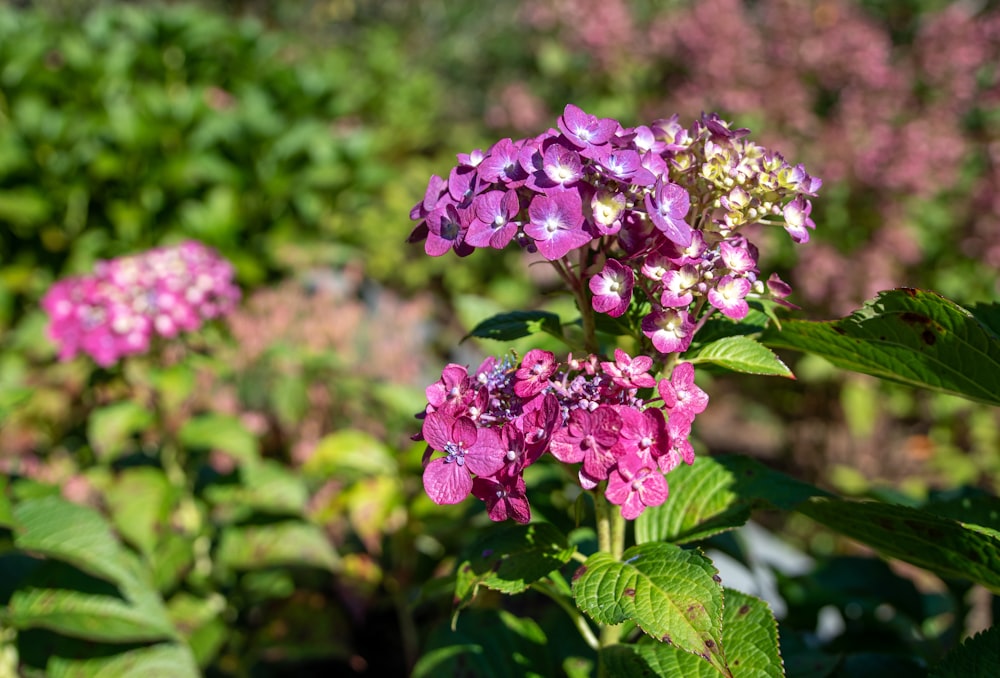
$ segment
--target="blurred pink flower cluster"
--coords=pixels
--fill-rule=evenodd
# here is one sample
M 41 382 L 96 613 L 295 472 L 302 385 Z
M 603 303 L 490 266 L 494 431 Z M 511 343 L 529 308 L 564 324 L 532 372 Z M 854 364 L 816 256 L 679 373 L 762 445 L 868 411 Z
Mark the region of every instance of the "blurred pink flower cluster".
M 107 368 L 125 356 L 148 352 L 154 337 L 172 338 L 181 333 L 197 330 L 205 321 L 223 315 L 235 307 L 240 298 L 240 291 L 233 281 L 234 267 L 213 250 L 196 241 L 187 241 L 177 246 L 156 248 L 140 254 L 99 262 L 91 275 L 69 277 L 56 282 L 43 297 L 42 306 L 50 317 L 49 336 L 58 346 L 60 360 L 68 360 L 80 353 L 88 355 L 98 364 Z

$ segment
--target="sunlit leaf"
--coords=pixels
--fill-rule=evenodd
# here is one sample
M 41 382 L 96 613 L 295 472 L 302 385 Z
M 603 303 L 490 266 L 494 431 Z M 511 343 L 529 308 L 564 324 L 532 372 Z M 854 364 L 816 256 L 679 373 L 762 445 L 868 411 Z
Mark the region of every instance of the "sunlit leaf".
M 904 288 L 883 293 L 850 316 L 836 321 L 820 322 L 793 320 L 783 322 L 781 331 L 769 330 L 764 334 L 764 342 L 775 348 L 788 348 L 821 356 L 838 367 L 921 388 L 937 390 L 993 405 L 1000 405 L 1000 340 L 995 330 L 980 320 L 968 310 L 934 292 Z M 980 309 L 981 315 L 992 319 L 994 315 Z
M 646 634 L 663 643 L 669 643 L 700 658 L 719 672 L 727 670 L 722 642 L 723 591 L 712 562 L 699 552 L 686 550 L 671 544 L 661 543 L 646 543 L 626 550 L 621 562 L 604 552 L 594 553 L 578 570 L 573 579 L 573 590 L 578 606 L 597 622 L 611 625 L 633 620 Z

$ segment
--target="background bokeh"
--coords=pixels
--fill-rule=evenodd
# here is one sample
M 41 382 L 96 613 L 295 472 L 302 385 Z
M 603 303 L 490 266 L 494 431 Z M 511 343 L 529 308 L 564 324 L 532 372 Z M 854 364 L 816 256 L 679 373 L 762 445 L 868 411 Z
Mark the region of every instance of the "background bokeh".
M 237 563 L 209 587 L 227 599 L 229 630 L 206 640 L 205 665 L 221 676 L 333 662 L 356 671 L 411 666 L 425 640 L 420 624 L 441 619 L 448 595 L 422 588 L 467 541 L 461 524 L 482 518 L 477 506 L 435 507 L 420 495 L 420 449 L 410 442 L 424 390 L 448 360 L 468 364 L 508 346 L 462 339 L 477 322 L 499 311 L 541 307 L 573 317 L 552 276 L 514 251 L 432 259 L 405 241 L 412 227 L 408 215 L 433 173 L 447 173 L 457 154 L 552 127 L 566 102 L 635 125 L 678 112 L 684 122 L 715 110 L 825 181 L 812 215 L 818 227 L 810 244 L 794 248 L 782 232 L 758 234 L 763 270 L 779 270 L 792 285 L 801 318 L 839 318 L 884 288 L 929 287 L 961 303 L 994 301 L 1000 283 L 1000 5 L 936 0 L 520 0 L 500 3 L 396 0 L 209 1 L 194 4 L 41 0 L 0 3 L 0 470 L 100 508 L 131 457 L 157 455 L 160 436 L 198 417 L 235 427 L 307 494 L 302 513 L 321 528 L 341 557 L 336 575 L 292 571 L 285 580 Z M 702 453 L 743 452 L 842 492 L 859 493 L 886 487 L 913 497 L 967 483 L 995 491 L 1000 465 L 1000 418 L 991 408 L 839 374 L 820 360 L 787 356 L 798 381 L 712 375 L 704 380 L 713 402 L 696 429 Z M 89 271 L 95 261 L 189 238 L 208 243 L 234 263 L 245 298 L 241 310 L 186 349 L 163 353 L 168 367 L 195 353 L 194 368 L 172 381 L 147 365 L 103 372 L 84 359 L 58 364 L 37 302 L 55 279 Z M 112 405 L 172 392 L 175 401 L 156 425 L 131 408 Z M 214 473 L 231 471 L 230 439 L 199 440 Z M 209 595 L 182 578 L 164 581 L 163 595 Z M 790 525 L 785 529 L 805 549 L 835 549 Z

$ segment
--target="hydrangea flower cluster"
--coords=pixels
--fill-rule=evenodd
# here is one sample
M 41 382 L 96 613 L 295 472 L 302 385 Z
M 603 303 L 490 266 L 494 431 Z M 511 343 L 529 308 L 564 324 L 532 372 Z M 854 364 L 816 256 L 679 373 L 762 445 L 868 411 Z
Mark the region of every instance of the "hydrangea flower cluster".
M 534 348 L 516 366 L 510 358 L 488 358 L 471 374 L 466 367 L 451 363 L 443 369 L 441 379 L 426 389 L 427 401 L 421 436 L 427 443 L 423 484 L 430 498 L 441 505 L 462 502 L 470 493 L 485 502 L 492 521 L 514 520 L 526 524 L 531 517 L 522 473 L 546 453 L 567 464 L 580 464 L 577 477 L 583 489 L 592 490 L 605 481 L 605 496 L 610 503 L 620 506 L 623 518 L 634 519 L 648 507 L 664 503 L 669 491 L 664 475 L 683 462 L 691 464 L 695 456 L 689 437 L 695 416 L 706 408 L 709 397 L 694 384 L 694 369 L 690 363 L 678 363 L 669 379 L 656 380 L 649 372 L 654 362 L 647 356 L 632 357 L 618 349 L 612 362 L 591 355 L 581 361 L 571 356 L 561 364 L 551 352 Z M 640 392 L 652 394 L 646 402 L 639 397 Z M 431 459 L 436 451 L 445 454 Z
M 187 241 L 177 246 L 153 249 L 141 254 L 98 262 L 92 275 L 69 277 L 56 282 L 43 297 L 42 306 L 50 317 L 49 336 L 59 346 L 59 358 L 66 361 L 81 353 L 91 356 L 100 366 L 111 366 L 124 356 L 147 352 L 155 335 L 167 338 L 198 329 L 204 321 L 221 316 L 233 308 L 240 299 L 240 291 L 233 281 L 234 268 L 213 250 L 196 241 Z
M 571 285 L 588 285 L 592 309 L 617 318 L 633 308 L 640 315 L 642 331 L 660 354 L 678 353 L 688 349 L 697 323 L 716 310 L 737 321 L 747 315 L 747 297 L 764 296 L 781 301 L 791 289 L 776 276 L 760 280 L 756 248 L 741 232 L 750 224 L 781 224 L 796 243 L 806 242 L 813 227 L 810 200 L 822 183 L 799 165 L 791 166 L 781 155 L 749 141 L 747 129 L 734 129 L 715 114 L 706 114 L 686 129 L 675 117 L 628 129 L 614 119 L 592 116 L 570 103 L 554 128 L 535 138 L 498 140 L 487 152 L 462 153 L 447 179 L 432 175 L 424 199 L 413 208 L 410 218 L 419 222 L 409 237 L 411 242 L 423 241 L 426 253 L 436 257 L 451 250 L 463 257 L 478 248 L 504 249 L 512 242 L 553 262 Z M 567 255 L 580 248 L 592 252 L 591 262 L 604 262 L 595 273 L 581 265 L 575 272 Z

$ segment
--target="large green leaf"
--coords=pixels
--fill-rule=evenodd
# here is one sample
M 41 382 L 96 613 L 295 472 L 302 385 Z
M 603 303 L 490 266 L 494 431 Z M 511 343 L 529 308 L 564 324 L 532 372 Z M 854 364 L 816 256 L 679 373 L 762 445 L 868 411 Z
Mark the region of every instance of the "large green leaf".
M 22 501 L 13 511 L 18 526 L 15 531 L 15 545 L 22 550 L 65 561 L 92 575 L 122 586 L 134 583 L 136 579 L 130 560 L 115 537 L 105 519 L 93 509 L 71 503 L 56 495 Z
M 201 674 L 188 647 L 178 643 L 160 643 L 91 659 L 68 659 L 60 657 L 54 657 L 48 662 L 47 671 L 48 678 L 130 678 L 136 676 L 143 676 L 147 678 L 165 677 L 176 678 L 198 678 Z
M 574 576 L 573 591 L 578 606 L 598 623 L 611 624 L 633 621 L 650 636 L 702 658 L 718 672 L 726 674 L 726 662 L 722 646 L 723 591 L 711 561 L 699 552 L 687 550 L 667 543 L 646 543 L 625 550 L 624 561 L 617 561 L 608 553 L 598 552 L 587 559 Z
M 668 474 L 670 494 L 666 502 L 658 506 L 647 508 L 635 521 L 635 537 L 637 543 L 664 541 L 683 543 L 704 538 L 725 530 L 742 526 L 750 517 L 750 504 L 734 492 L 735 479 L 732 473 L 715 459 L 708 457 L 698 457 L 691 466 L 683 464 Z
M 397 474 L 398 464 L 391 450 L 381 441 L 369 433 L 355 429 L 344 429 L 324 436 L 318 443 L 315 450 L 303 466 L 303 472 L 310 478 L 324 479 L 334 476 L 348 480 L 374 475 Z
M 968 310 L 933 292 L 915 289 L 903 288 L 882 293 L 850 316 L 837 321 L 786 321 L 781 330 L 771 329 L 765 333 L 764 340 L 769 346 L 797 350 L 821 356 L 838 367 L 921 388 L 928 388 L 994 405 L 1000 405 L 1000 340 L 996 331 Z M 978 313 L 986 317 L 987 311 L 979 308 Z
M 171 485 L 163 471 L 154 467 L 133 467 L 123 471 L 104 493 L 112 519 L 120 534 L 149 558 L 168 527 L 170 514 L 179 490 Z
M 726 589 L 722 633 L 726 659 L 734 678 L 782 678 L 784 674 L 778 643 L 777 624 L 766 602 L 731 589 Z M 641 675 L 668 678 L 679 676 L 694 678 L 715 678 L 720 674 L 716 668 L 692 654 L 682 651 L 676 647 L 648 639 L 633 645 L 618 644 L 604 649 L 601 653 L 610 678 L 630 678 Z
M 108 582 L 91 576 L 68 564 L 57 561 L 48 561 L 30 574 L 14 591 L 7 609 L 9 623 L 17 629 L 44 628 L 74 637 L 95 641 L 120 642 L 152 641 L 170 639 L 176 635 L 162 605 L 158 600 L 148 597 L 141 597 L 136 601 L 130 601 Z
M 750 336 L 727 336 L 683 354 L 685 360 L 697 364 L 709 364 L 718 366 L 734 372 L 795 378 L 790 369 L 768 348 Z
M 547 333 L 562 339 L 562 331 L 559 316 L 553 313 L 542 311 L 515 311 L 494 316 L 477 324 L 465 338 L 471 337 L 504 341 L 510 341 L 541 332 Z
M 509 594 L 522 593 L 533 583 L 569 562 L 575 549 L 567 545 L 566 537 L 552 525 L 545 523 L 534 523 L 527 525 L 512 524 L 492 526 L 475 543 L 470 550 L 473 555 L 458 564 L 456 576 L 455 601 L 459 607 L 464 607 L 474 598 L 480 585 Z
M 691 466 L 681 465 L 667 476 L 671 494 L 663 505 L 646 509 L 635 521 L 636 543 L 663 541 L 686 543 L 741 526 L 748 520 L 752 509 L 770 507 L 791 510 L 813 496 L 830 496 L 818 488 L 771 469 L 748 457 L 734 455 L 714 458 L 701 456 Z
M 797 510 L 837 532 L 875 548 L 887 557 L 897 558 L 930 570 L 944 576 L 967 579 L 985 586 L 996 592 L 1000 592 L 1000 538 L 994 535 L 945 517 L 914 508 L 874 501 L 849 501 L 841 499 L 817 497 L 799 505 Z

